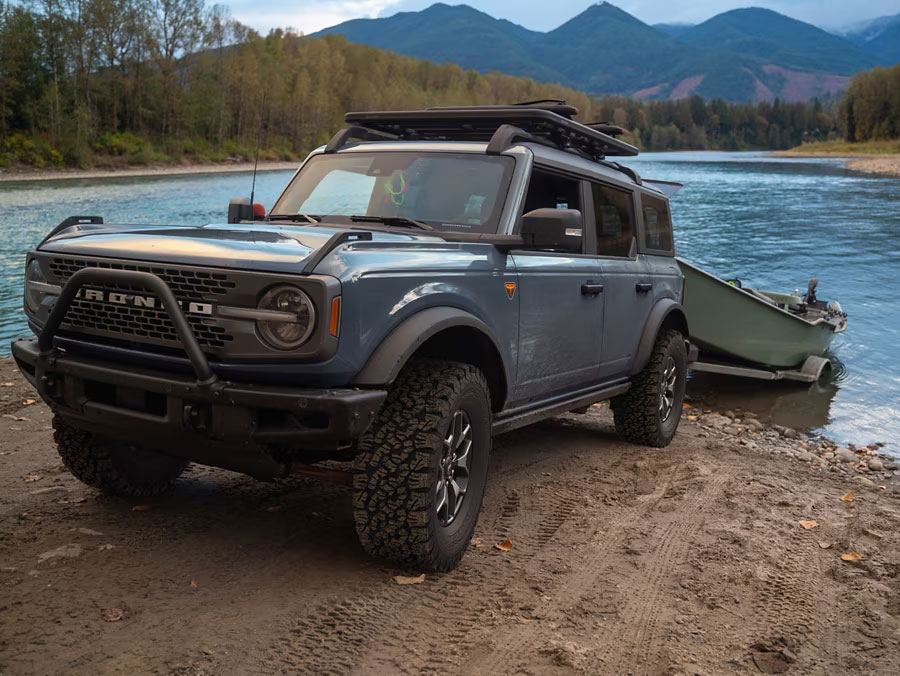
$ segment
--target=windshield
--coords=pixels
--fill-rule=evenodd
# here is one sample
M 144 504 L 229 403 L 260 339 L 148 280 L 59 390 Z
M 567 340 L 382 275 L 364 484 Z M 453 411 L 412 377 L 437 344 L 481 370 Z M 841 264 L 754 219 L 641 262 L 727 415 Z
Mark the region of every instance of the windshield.
M 490 233 L 496 232 L 514 163 L 510 157 L 454 153 L 381 152 L 318 155 L 310 159 L 271 210 L 273 215 L 302 214 L 325 217 L 332 215 L 413 219 L 425 223 L 439 230 Z

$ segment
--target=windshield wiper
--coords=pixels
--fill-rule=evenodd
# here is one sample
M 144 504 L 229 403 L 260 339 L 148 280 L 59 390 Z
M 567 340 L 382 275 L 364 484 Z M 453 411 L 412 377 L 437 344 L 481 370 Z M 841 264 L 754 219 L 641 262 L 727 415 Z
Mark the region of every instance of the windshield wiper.
M 393 226 L 410 227 L 433 232 L 434 228 L 422 222 L 412 219 L 396 216 L 380 216 L 358 215 L 351 215 L 350 220 L 356 222 L 367 222 L 382 223 L 389 226 Z
M 266 217 L 268 221 L 305 221 L 311 224 L 318 224 L 321 220 L 322 217 L 317 215 L 301 214 L 271 214 Z

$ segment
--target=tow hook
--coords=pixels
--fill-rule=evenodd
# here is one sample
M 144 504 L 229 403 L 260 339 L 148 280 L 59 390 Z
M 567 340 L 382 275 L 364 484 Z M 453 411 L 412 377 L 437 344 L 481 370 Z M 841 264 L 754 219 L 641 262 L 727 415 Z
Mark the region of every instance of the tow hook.
M 208 429 L 207 410 L 200 408 L 193 405 L 187 404 L 183 410 L 183 422 L 184 426 L 197 432 L 204 432 Z

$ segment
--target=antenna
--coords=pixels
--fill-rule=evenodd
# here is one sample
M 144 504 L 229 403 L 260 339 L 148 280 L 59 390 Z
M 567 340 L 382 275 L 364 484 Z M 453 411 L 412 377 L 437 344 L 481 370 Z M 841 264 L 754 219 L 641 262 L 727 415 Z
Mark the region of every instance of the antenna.
M 263 124 L 263 120 L 264 106 L 266 97 L 266 93 L 264 90 L 260 106 L 259 121 L 257 142 L 253 173 L 250 200 L 251 213 L 255 207 L 253 207 L 254 201 L 256 176 L 257 176 L 258 161 L 261 142 L 261 136 Z

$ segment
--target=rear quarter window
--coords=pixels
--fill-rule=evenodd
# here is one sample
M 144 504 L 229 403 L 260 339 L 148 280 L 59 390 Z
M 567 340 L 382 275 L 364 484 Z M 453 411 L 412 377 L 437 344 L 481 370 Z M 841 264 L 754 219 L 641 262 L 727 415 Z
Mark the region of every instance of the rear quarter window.
M 644 248 L 667 252 L 673 250 L 673 240 L 671 219 L 668 204 L 665 200 L 644 194 L 640 196 L 644 225 Z

